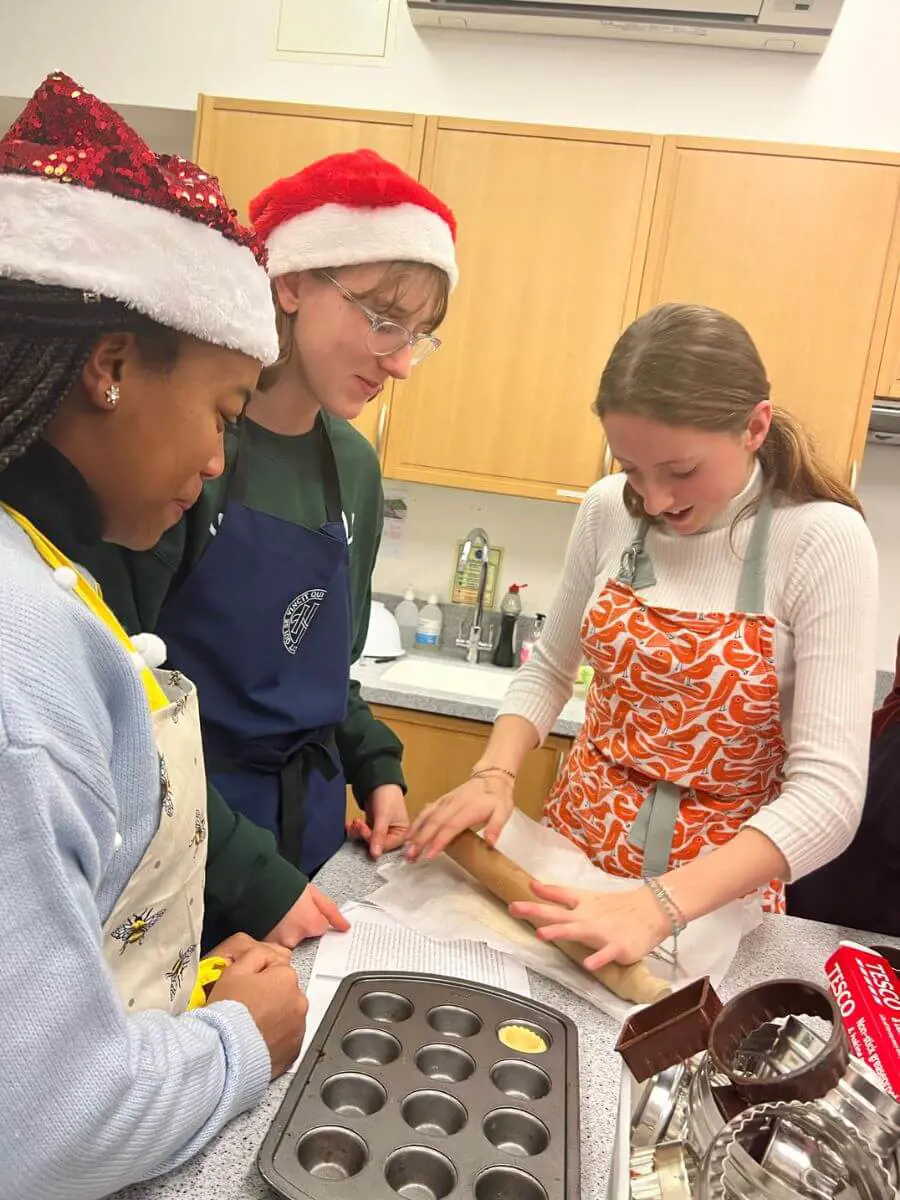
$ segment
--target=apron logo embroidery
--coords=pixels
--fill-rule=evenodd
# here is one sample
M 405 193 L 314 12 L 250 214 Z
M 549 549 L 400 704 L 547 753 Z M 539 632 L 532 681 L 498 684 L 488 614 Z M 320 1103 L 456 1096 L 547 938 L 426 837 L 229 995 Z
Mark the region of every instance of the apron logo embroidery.
M 176 995 L 183 984 L 185 974 L 191 962 L 197 947 L 193 944 L 181 950 L 171 968 L 165 972 L 165 978 L 169 980 L 169 991 L 170 1001 L 174 1001 Z
M 115 939 L 123 943 L 120 950 L 120 955 L 125 953 L 127 947 L 133 945 L 142 946 L 148 933 L 165 914 L 166 909 L 154 911 L 151 905 L 139 913 L 135 913 L 114 930 L 111 935 Z
M 284 647 L 290 655 L 295 655 L 304 637 L 310 628 L 321 605 L 327 595 L 327 591 L 322 589 L 312 589 L 297 596 L 288 606 L 285 612 L 282 625 L 282 635 Z

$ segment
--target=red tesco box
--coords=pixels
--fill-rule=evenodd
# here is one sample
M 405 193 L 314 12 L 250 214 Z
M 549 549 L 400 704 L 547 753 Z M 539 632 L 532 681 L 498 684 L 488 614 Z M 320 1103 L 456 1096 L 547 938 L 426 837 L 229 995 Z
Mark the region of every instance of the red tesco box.
M 895 1099 L 900 1101 L 900 979 L 883 956 L 867 947 L 843 941 L 836 952 L 827 960 L 825 968 L 829 984 L 837 1002 L 853 1056 L 861 1060 L 876 1072 L 885 1091 Z

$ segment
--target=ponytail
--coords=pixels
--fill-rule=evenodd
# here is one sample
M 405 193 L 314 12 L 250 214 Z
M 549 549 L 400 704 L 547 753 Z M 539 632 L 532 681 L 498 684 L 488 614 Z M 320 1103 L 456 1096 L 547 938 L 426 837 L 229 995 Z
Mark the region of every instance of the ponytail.
M 863 510 L 855 494 L 838 476 L 820 454 L 807 431 L 791 413 L 779 407 L 773 407 L 772 422 L 766 438 L 757 453 L 767 484 L 770 489 L 797 503 L 825 500 L 843 504 L 862 514 Z

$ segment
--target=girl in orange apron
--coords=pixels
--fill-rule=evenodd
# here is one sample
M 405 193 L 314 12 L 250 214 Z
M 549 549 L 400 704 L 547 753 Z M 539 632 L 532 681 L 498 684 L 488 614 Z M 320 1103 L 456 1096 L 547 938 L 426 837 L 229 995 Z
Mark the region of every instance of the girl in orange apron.
M 580 940 L 596 948 L 588 964 L 635 961 L 699 916 L 756 891 L 766 912 L 784 912 L 784 884 L 841 852 L 858 821 L 865 785 L 866 738 L 875 668 L 874 635 L 877 591 L 874 550 L 853 494 L 816 455 L 797 420 L 772 406 L 763 364 L 747 332 L 732 318 L 697 305 L 664 305 L 640 318 L 622 335 L 605 369 L 595 407 L 622 472 L 592 487 L 576 520 L 560 590 L 534 657 L 512 684 L 490 742 L 471 779 L 422 813 L 411 831 L 408 855 L 436 855 L 461 828 L 484 824 L 487 841 L 494 842 L 513 805 L 515 779 L 525 757 L 553 728 L 582 658 L 593 668 L 584 723 L 546 803 L 545 819 L 609 875 L 645 880 L 645 888 L 589 893 L 536 885 L 537 902 L 514 905 L 513 913 L 539 921 L 543 938 Z

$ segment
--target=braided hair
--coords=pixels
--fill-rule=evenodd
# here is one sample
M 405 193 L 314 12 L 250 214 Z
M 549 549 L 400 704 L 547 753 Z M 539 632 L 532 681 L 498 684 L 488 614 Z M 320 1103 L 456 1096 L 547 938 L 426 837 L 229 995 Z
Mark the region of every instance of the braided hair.
M 169 370 L 177 360 L 183 335 L 157 324 L 124 303 L 84 291 L 0 278 L 0 472 L 30 447 L 41 435 L 78 379 L 98 339 L 106 333 L 133 332 L 141 357 L 150 364 Z

